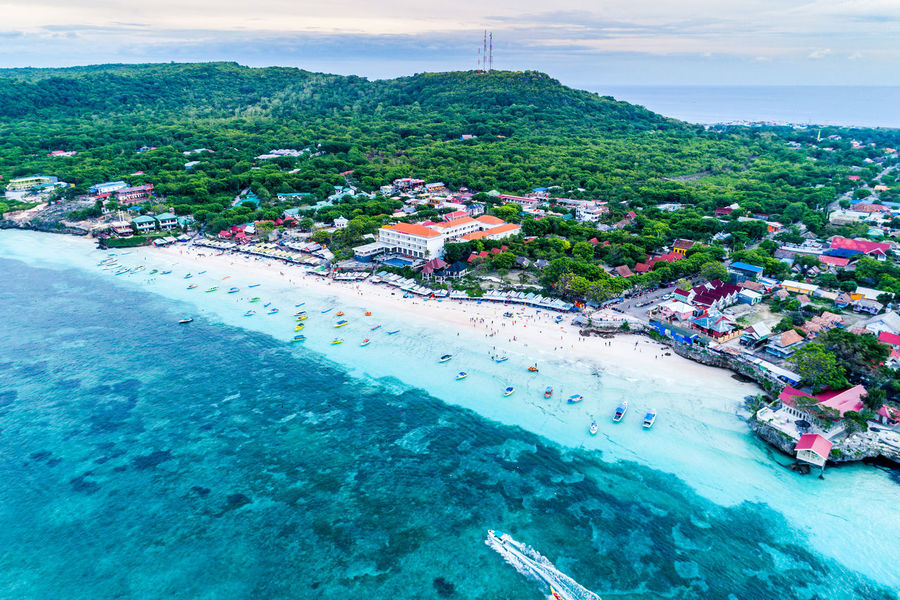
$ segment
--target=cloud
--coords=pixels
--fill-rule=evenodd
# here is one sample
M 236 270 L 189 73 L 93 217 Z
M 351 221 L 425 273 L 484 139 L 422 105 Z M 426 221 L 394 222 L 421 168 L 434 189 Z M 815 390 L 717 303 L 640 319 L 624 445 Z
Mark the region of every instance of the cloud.
M 832 50 L 827 48 L 825 49 L 818 49 L 811 52 L 808 56 L 808 58 L 815 59 L 821 59 L 826 57 L 832 54 Z

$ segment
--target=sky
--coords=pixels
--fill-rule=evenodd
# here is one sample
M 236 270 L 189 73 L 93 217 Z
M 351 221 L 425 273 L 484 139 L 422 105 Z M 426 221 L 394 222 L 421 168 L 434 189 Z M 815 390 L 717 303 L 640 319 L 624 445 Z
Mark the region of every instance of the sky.
M 430 2 L 407 0 L 239 0 L 0 0 L 0 67 L 59 66 L 108 63 L 229 60 L 252 66 L 294 66 L 310 70 L 382 78 L 431 71 L 475 69 L 484 29 L 493 32 L 495 69 L 545 71 L 568 85 L 594 90 L 607 85 L 900 85 L 900 0 L 556 0 L 461 0 Z

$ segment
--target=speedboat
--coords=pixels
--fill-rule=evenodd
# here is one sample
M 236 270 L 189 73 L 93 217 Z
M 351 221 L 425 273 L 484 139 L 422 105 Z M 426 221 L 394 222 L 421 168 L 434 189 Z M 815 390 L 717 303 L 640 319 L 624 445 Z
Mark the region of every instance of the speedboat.
M 278 313 L 278 308 L 272 308 L 266 313 L 270 315 Z
M 187 285 L 187 289 L 194 289 L 199 286 L 196 285 L 198 284 L 192 284 L 188 286 Z
M 553 387 L 548 385 L 545 389 L 544 396 L 544 397 L 548 399 L 552 396 L 553 392 Z
M 337 322 L 336 322 L 334 326 L 336 328 L 344 327 L 345 326 L 349 324 L 349 321 L 345 320 L 341 320 Z
M 154 269 L 150 271 L 151 276 L 153 274 L 157 274 L 158 272 L 158 270 L 156 269 Z
M 222 280 L 226 280 L 232 277 L 229 275 L 222 277 Z
M 184 277 L 184 279 L 188 279 L 192 278 L 192 274 L 191 273 L 187 273 Z
M 389 335 L 393 335 L 399 332 L 401 330 L 397 329 L 394 329 L 396 330 L 391 330 L 387 331 L 388 336 Z
M 364 347 L 365 346 L 369 345 L 371 341 L 369 338 L 365 338 L 360 345 Z
M 173 272 L 170 270 L 163 270 L 165 271 L 161 271 L 160 274 L 163 275 L 171 274 Z
M 260 301 L 260 297 L 254 297 L 249 300 L 250 303 L 255 303 Z
M 201 275 L 206 273 L 206 270 L 198 272 L 198 275 Z
M 366 316 L 372 316 L 372 312 L 371 311 L 367 311 L 363 314 Z
M 493 360 L 498 363 L 500 363 L 504 362 L 508 360 L 508 356 L 504 355 L 495 355 L 494 357 L 493 355 Z
M 306 311 L 299 311 L 295 313 L 294 316 L 297 317 L 303 316 L 307 314 Z
M 592 435 L 596 435 L 599 429 L 599 427 L 595 420 L 594 422 L 592 422 L 589 428 L 590 434 Z
M 258 287 L 261 285 L 257 283 L 256 284 L 252 284 L 248 285 L 248 288 L 253 288 Z
M 568 398 L 567 402 L 571 404 L 579 403 L 583 400 L 583 396 L 579 394 L 574 394 Z
M 328 312 L 334 309 L 332 308 L 334 307 L 331 307 L 324 309 L 320 312 L 323 314 Z
M 178 320 L 179 324 L 185 324 L 189 323 L 193 321 L 193 318 L 189 317 L 188 317 Z
M 238 287 L 233 287 L 229 289 L 227 293 L 230 294 L 236 293 L 240 290 L 239 289 Z
M 655 409 L 649 409 L 645 415 L 642 425 L 644 429 L 650 429 L 653 425 L 655 421 L 657 414 Z
M 246 317 L 249 317 L 255 315 L 256 313 L 257 312 L 253 310 L 249 310 L 244 313 L 245 318 Z
M 627 400 L 623 400 L 617 407 L 614 414 L 613 419 L 614 422 L 620 422 L 624 416 L 624 415 L 627 410 L 628 405 Z
M 304 303 L 306 302 L 301 302 L 297 304 L 295 304 L 295 307 L 300 307 L 306 304 Z
M 338 311 L 336 314 L 336 316 L 344 316 L 344 311 Z
M 301 334 L 299 335 L 295 335 L 292 339 L 291 341 L 294 342 L 305 341 L 306 337 L 306 336 Z
M 308 317 L 308 315 L 304 314 L 296 317 L 297 322 L 300 322 L 307 319 Z
M 332 340 L 331 345 L 337 345 L 343 343 L 344 340 L 340 338 L 334 338 L 336 339 Z
M 300 324 L 295 327 L 295 332 L 301 331 L 305 326 L 304 324 Z
M 528 371 L 531 372 L 535 373 L 538 372 L 538 369 L 536 365 L 533 365 L 528 367 Z
M 269 307 L 272 303 L 273 302 L 269 302 L 264 304 L 264 307 Z
M 515 392 L 515 388 L 512 386 L 508 386 L 504 391 L 503 396 L 506 397 L 510 396 Z
M 457 374 L 456 379 L 457 380 L 462 380 L 468 377 L 468 373 L 464 371 L 462 371 Z
M 218 288 L 214 286 L 206 290 L 205 292 L 208 293 L 216 291 Z
M 439 360 L 439 363 L 444 363 L 449 361 L 452 359 L 453 355 L 447 354 L 442 356 L 441 356 Z
M 563 317 L 562 315 L 558 315 L 555 319 L 555 322 L 558 323 L 562 322 L 563 321 Z
M 374 326 L 369 330 L 373 331 L 377 330 L 383 326 L 380 324 Z

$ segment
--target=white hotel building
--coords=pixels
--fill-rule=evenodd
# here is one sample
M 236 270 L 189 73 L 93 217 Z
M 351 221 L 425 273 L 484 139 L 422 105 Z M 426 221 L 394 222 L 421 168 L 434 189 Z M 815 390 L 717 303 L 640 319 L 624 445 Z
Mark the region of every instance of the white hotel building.
M 373 255 L 381 250 L 426 260 L 442 256 L 444 243 L 453 240 L 467 241 L 471 239 L 500 239 L 521 233 L 521 226 L 514 224 L 507 224 L 501 219 L 487 214 L 477 218 L 463 217 L 446 222 L 426 225 L 401 223 L 383 227 L 378 231 L 378 247 L 366 248 L 361 254 Z

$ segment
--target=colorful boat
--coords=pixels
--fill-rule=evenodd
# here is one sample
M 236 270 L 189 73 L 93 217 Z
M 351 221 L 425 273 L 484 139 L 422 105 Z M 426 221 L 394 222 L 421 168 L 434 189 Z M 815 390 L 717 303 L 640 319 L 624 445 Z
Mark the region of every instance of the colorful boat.
M 190 323 L 194 320 L 192 319 L 194 318 L 188 317 L 181 319 L 177 322 L 180 324 L 185 324 Z
M 338 311 L 336 314 L 336 316 L 344 316 L 344 311 Z
M 515 392 L 515 388 L 512 386 L 508 386 L 504 391 L 503 396 L 506 397 L 510 396 Z
M 205 292 L 208 293 L 216 291 L 218 288 L 214 286 L 206 290 Z
M 397 329 L 394 329 L 396 330 L 391 330 L 387 331 L 388 336 L 389 335 L 393 335 L 399 332 L 401 330 Z
M 538 370 L 537 365 L 533 365 L 528 367 L 528 371 L 534 373 L 538 372 Z
M 306 337 L 307 336 L 300 334 L 302 335 L 296 335 L 292 338 L 291 342 L 296 342 L 305 341 Z
M 344 340 L 340 338 L 334 338 L 336 339 L 332 340 L 331 345 L 337 345 L 343 343 Z
M 379 324 L 374 326 L 369 330 L 374 331 L 375 331 L 381 328 L 382 326 L 383 325 Z
M 255 303 L 260 301 L 260 297 L 254 297 L 249 300 L 250 303 Z
M 188 286 L 187 285 L 187 289 L 194 289 L 199 286 L 196 285 L 198 284 L 192 284 Z
M 230 275 L 222 277 L 222 280 L 226 280 L 230 278 L 231 276 Z
M 615 422 L 620 422 L 623 418 L 627 410 L 628 404 L 627 400 L 623 400 L 617 407 L 614 413 L 613 420 Z
M 446 354 L 446 355 L 441 356 L 439 360 L 439 363 L 444 363 L 450 361 L 453 357 L 454 356 L 450 354 Z
M 257 312 L 253 310 L 249 310 L 244 313 L 245 318 L 246 317 L 249 317 L 255 315 L 256 313 Z
M 456 376 L 456 380 L 462 380 L 468 377 L 468 373 L 464 371 L 460 371 Z
M 188 279 L 192 278 L 192 274 L 191 273 L 187 273 L 184 277 L 184 279 Z
M 367 311 L 363 314 L 366 316 L 372 316 L 372 312 L 371 311 Z
M 567 402 L 571 404 L 579 403 L 579 402 L 583 401 L 583 396 L 579 394 L 574 394 L 568 398 Z
M 649 409 L 645 415 L 642 426 L 645 429 L 649 429 L 654 425 L 657 414 L 656 409 Z
M 154 269 L 150 271 L 151 276 L 153 274 L 155 274 L 159 271 L 156 269 Z M 137 272 L 136 270 L 135 272 Z
M 369 338 L 367 338 L 363 340 L 360 345 L 364 347 L 365 346 L 369 345 L 371 341 Z
M 295 332 L 297 332 L 302 331 L 305 326 L 304 324 L 300 324 L 295 327 Z
M 544 397 L 548 399 L 552 396 L 553 392 L 553 390 L 552 386 L 547 386 L 544 393 Z
M 240 290 L 239 289 L 238 287 L 233 287 L 229 289 L 227 293 L 230 294 L 236 293 Z
M 296 317 L 296 321 L 299 322 L 300 322 L 307 319 L 308 317 L 308 315 L 304 314 Z
M 270 315 L 278 313 L 278 308 L 272 308 L 266 313 Z
M 596 421 L 592 422 L 589 428 L 589 431 L 591 435 L 596 435 L 599 429 L 598 423 L 597 425 Z
M 269 307 L 272 303 L 273 302 L 268 302 L 264 304 L 264 307 Z
M 345 320 L 340 320 L 334 324 L 334 327 L 337 328 L 343 327 L 349 324 L 349 321 Z
M 495 355 L 492 357 L 495 362 L 500 363 L 504 362 L 508 360 L 508 356 L 504 355 Z

